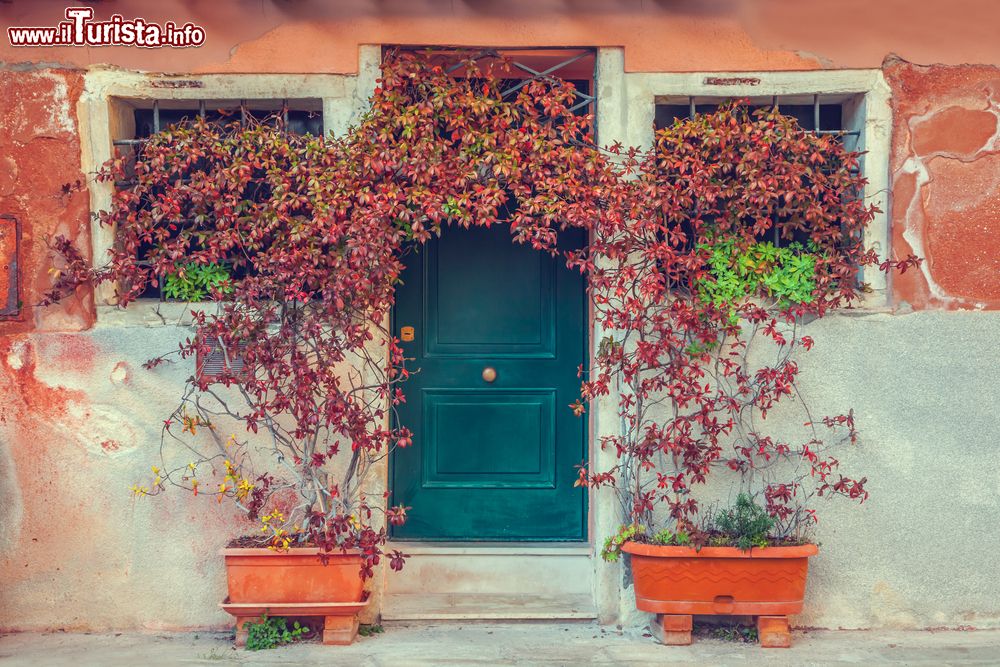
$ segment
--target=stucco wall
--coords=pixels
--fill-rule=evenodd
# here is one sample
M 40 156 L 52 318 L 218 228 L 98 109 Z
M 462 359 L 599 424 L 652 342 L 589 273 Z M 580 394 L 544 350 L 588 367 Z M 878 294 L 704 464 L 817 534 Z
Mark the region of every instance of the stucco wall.
M 1000 317 L 998 313 L 924 311 L 907 315 L 878 314 L 833 316 L 805 327 L 818 342 L 814 349 L 800 356 L 803 394 L 820 411 L 854 406 L 862 438 L 861 446 L 840 458 L 844 469 L 868 477 L 869 500 L 860 506 L 831 500 L 816 534 L 822 547 L 810 576 L 809 604 L 801 623 L 826 627 L 1000 626 L 1000 582 L 993 574 L 996 553 L 1000 552 L 1000 534 L 991 528 L 1000 512 L 1000 451 L 996 446 L 995 415 L 1000 414 L 1000 397 L 995 390 L 1000 351 L 995 344 Z
M 811 572 L 808 613 L 799 623 L 831 627 L 1000 625 L 1000 591 L 988 563 L 1000 545 L 991 521 L 1000 508 L 995 436 L 998 313 L 953 310 L 1000 307 L 997 274 L 1000 250 L 995 242 L 995 91 L 998 71 L 991 67 L 919 67 L 892 60 L 883 69 L 893 100 L 892 241 L 897 254 L 912 246 L 928 259 L 926 272 L 896 278 L 888 299 L 899 311 L 839 315 L 809 325 L 817 347 L 803 357 L 804 386 L 815 404 L 837 411 L 854 406 L 865 440 L 843 463 L 868 475 L 872 499 L 861 508 L 831 506 L 817 535 L 824 544 Z M 15 213 L 24 223 L 21 267 L 25 307 L 19 320 L 0 323 L 0 582 L 0 628 L 145 628 L 222 626 L 228 618 L 216 608 L 224 587 L 217 549 L 225 540 L 225 509 L 178 493 L 136 502 L 128 487 L 147 477 L 159 438 L 159 426 L 190 369 L 179 366 L 146 371 L 140 367 L 151 351 L 169 348 L 184 333 L 165 327 L 119 327 L 106 320 L 95 327 L 95 310 L 88 294 L 49 310 L 32 307 L 49 279 L 44 234 L 69 233 L 89 252 L 88 193 L 74 185 L 83 179 L 77 103 L 85 73 L 35 64 L 0 69 L 0 213 Z M 260 25 L 246 60 L 232 46 L 200 54 L 210 70 L 351 71 L 343 63 L 357 64 L 356 42 L 323 47 L 347 50 L 328 67 L 287 46 L 301 34 L 303 44 L 319 45 L 316 28 L 278 32 Z M 745 35 L 743 43 L 767 55 L 750 58 L 745 50 L 717 61 L 689 50 L 683 69 L 808 68 L 848 60 L 847 48 L 835 58 L 804 56 Z M 166 63 L 164 54 L 131 54 L 116 50 L 104 56 L 158 69 L 198 70 L 189 51 Z M 18 55 L 14 59 L 71 61 L 74 68 L 90 62 L 82 52 Z M 559 35 L 578 43 L 597 43 L 598 23 Z M 876 66 L 886 52 L 917 48 L 919 40 L 904 40 L 897 46 L 878 42 Z M 546 33 L 537 25 L 532 32 L 501 33 L 537 45 Z M 482 27 L 462 38 L 489 44 L 498 33 Z M 447 31 L 426 27 L 421 40 L 449 42 Z M 598 94 L 626 104 L 626 93 L 601 87 Z M 384 42 L 405 41 L 403 24 Z
M 841 461 L 839 472 L 858 479 L 866 476 L 870 498 L 862 504 L 841 497 L 813 499 L 819 520 L 811 537 L 820 544 L 820 555 L 811 559 L 805 612 L 794 621 L 798 626 L 859 628 L 994 627 L 1000 626 L 1000 581 L 993 575 L 995 555 L 1000 549 L 1000 533 L 992 529 L 1000 509 L 1000 457 L 993 422 L 1000 409 L 993 373 L 1000 365 L 1000 352 L 995 344 L 1000 312 L 947 312 L 930 310 L 903 315 L 878 312 L 836 313 L 805 325 L 798 331 L 815 339 L 814 349 L 795 354 L 801 373 L 797 384 L 813 418 L 844 413 L 853 407 L 860 436 L 858 445 L 845 444 L 827 452 Z M 809 438 L 803 424 L 808 418 L 796 401 L 785 401 L 754 424 L 757 431 L 778 441 L 801 442 Z M 694 489 L 695 497 L 704 505 L 733 503 L 739 479 L 722 465 L 707 486 Z M 774 345 L 757 339 L 751 363 L 774 363 Z M 632 609 L 631 589 L 623 591 L 622 614 L 637 623 L 647 619 Z
M 0 147 L 0 213 L 16 216 L 22 224 L 22 252 L 19 258 L 22 310 L 17 318 L 0 323 L 0 332 L 6 334 L 38 328 L 72 330 L 85 328 L 93 322 L 93 308 L 87 296 L 49 309 L 39 309 L 34 306 L 51 283 L 49 254 L 45 242 L 47 236 L 61 234 L 79 241 L 81 251 L 89 255 L 89 217 L 85 175 L 81 171 L 81 152 L 78 123 L 74 109 L 83 84 L 83 72 L 43 68 L 34 71 L 0 70 Z
M 139 367 L 151 349 L 171 348 L 183 333 L 164 327 L 98 327 L 88 332 L 33 334 L 6 340 L 0 358 L 4 418 L 0 429 L 0 628 L 175 628 L 225 625 L 227 619 L 215 607 L 225 590 L 218 549 L 228 536 L 226 508 L 173 491 L 159 498 L 132 500 L 129 485 L 150 478 L 149 465 L 155 462 L 160 420 L 174 406 L 179 384 L 191 369 L 167 366 L 150 372 Z M 840 457 L 845 470 L 868 476 L 871 499 L 860 507 L 844 502 L 823 503 L 817 535 L 823 547 L 810 575 L 807 612 L 798 623 L 823 627 L 929 627 L 967 625 L 985 627 L 1000 624 L 1000 584 L 992 574 L 992 556 L 1000 547 L 1000 536 L 992 527 L 1000 507 L 1000 461 L 991 424 L 1000 407 L 994 388 L 1000 353 L 994 344 L 1000 313 L 924 311 L 906 315 L 882 314 L 840 315 L 806 325 L 817 346 L 801 357 L 804 390 L 817 412 L 856 409 L 863 442 Z
M 140 367 L 151 351 L 173 349 L 187 333 L 172 327 L 99 327 L 84 333 L 43 333 L 5 338 L 0 351 L 0 392 L 3 419 L 0 423 L 0 577 L 0 628 L 161 628 L 221 625 L 226 619 L 216 608 L 224 593 L 224 573 L 218 551 L 228 539 L 230 508 L 172 491 L 158 498 L 132 499 L 129 489 L 133 483 L 149 484 L 162 422 L 177 404 L 181 382 L 192 373 L 189 364 L 167 365 L 150 372 Z

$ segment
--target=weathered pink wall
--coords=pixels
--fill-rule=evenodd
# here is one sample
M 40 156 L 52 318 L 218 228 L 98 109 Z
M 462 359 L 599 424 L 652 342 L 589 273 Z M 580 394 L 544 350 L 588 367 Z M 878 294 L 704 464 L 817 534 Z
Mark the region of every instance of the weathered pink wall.
M 81 160 L 80 145 L 75 106 L 83 85 L 83 73 L 78 70 L 43 69 L 36 71 L 9 70 L 0 70 L 0 127 L 0 214 L 9 214 L 19 218 L 22 226 L 22 251 L 19 263 L 21 298 L 25 305 L 19 318 L 0 324 L 0 331 L 7 333 L 30 330 L 36 327 L 74 330 L 88 327 L 94 320 L 88 300 L 83 299 L 43 311 L 34 307 L 51 282 L 49 257 L 45 243 L 46 236 L 62 234 L 80 241 L 82 251 L 89 253 L 88 196 L 80 166 Z
M 216 544 L 186 543 L 176 536 L 188 530 L 206 535 L 219 530 L 219 512 L 210 507 L 197 510 L 172 499 L 158 507 L 136 507 L 128 495 L 129 479 L 143 479 L 151 461 L 146 445 L 155 441 L 155 425 L 167 408 L 160 395 L 178 379 L 139 371 L 141 345 L 128 341 L 150 336 L 145 332 L 95 330 L 93 304 L 87 292 L 54 308 L 34 307 L 51 283 L 51 260 L 44 238 L 61 233 L 75 239 L 83 251 L 89 254 L 89 200 L 81 168 L 81 149 L 75 107 L 82 85 L 83 71 L 42 68 L 24 71 L 12 67 L 0 73 L 0 212 L 15 215 L 24 225 L 19 266 L 23 307 L 20 317 L 0 322 L 0 576 L 0 627 L 61 627 L 76 629 L 122 625 L 155 627 L 157 623 L 186 624 L 180 590 L 198 603 L 196 584 L 185 584 L 185 577 L 212 578 L 210 574 L 167 570 L 169 591 L 156 592 L 153 577 L 134 575 L 175 543 L 186 552 L 214 551 Z M 177 610 L 173 616 L 158 613 L 163 599 Z M 155 534 L 167 535 L 180 528 L 165 544 L 153 541 Z M 214 563 L 208 552 L 198 562 Z M 188 624 L 205 625 L 203 615 Z
M 127 68 L 172 72 L 356 72 L 358 44 L 549 46 L 625 46 L 627 71 L 679 71 L 840 68 L 878 67 L 886 55 L 893 52 L 911 61 L 926 63 L 1000 62 L 1000 41 L 995 39 L 995 27 L 1000 21 L 1000 5 L 992 0 L 952 0 L 948 2 L 914 2 L 910 0 L 659 0 L 305 0 L 235 0 L 212 2 L 189 0 L 118 0 L 93 4 L 99 18 L 119 13 L 128 18 L 139 16 L 151 21 L 197 22 L 207 29 L 207 43 L 199 49 L 73 48 L 13 49 L 0 39 L 0 60 L 11 62 L 52 62 L 77 66 L 106 63 Z M 55 0 L 0 4 L 0 25 L 55 25 L 67 3 Z
M 891 173 L 893 178 L 892 243 L 898 257 L 911 252 L 926 258 L 921 271 L 894 277 L 894 297 L 918 307 L 1000 309 L 1000 118 L 1000 68 L 993 66 L 920 66 L 897 60 L 887 61 L 884 71 L 892 91 L 894 125 Z
M 994 2 L 908 3 L 904 22 L 883 3 L 766 1 L 751 8 L 738 0 L 707 3 L 709 10 L 609 15 L 594 9 L 573 16 L 501 16 L 483 3 L 455 3 L 455 11 L 377 17 L 364 10 L 314 21 L 315 3 L 229 2 L 199 3 L 170 0 L 155 5 L 124 0 L 97 9 L 157 20 L 195 19 L 207 25 L 209 45 L 187 51 L 120 49 L 15 50 L 0 46 L 0 59 L 13 64 L 0 69 L 0 212 L 17 215 L 24 225 L 21 263 L 24 309 L 20 318 L 0 325 L 0 628 L 186 627 L 224 624 L 227 618 L 214 608 L 221 595 L 221 564 L 215 555 L 224 513 L 214 506 L 177 495 L 138 504 L 129 497 L 128 486 L 147 477 L 160 422 L 186 369 L 145 372 L 139 367 L 155 341 L 158 350 L 172 345 L 169 331 L 96 327 L 90 295 L 44 311 L 33 306 L 50 279 L 44 237 L 61 231 L 88 247 L 88 194 L 74 185 L 83 178 L 75 107 L 86 67 L 101 61 L 127 68 L 188 72 L 350 72 L 356 68 L 358 43 L 553 45 L 624 45 L 629 70 L 684 71 L 877 67 L 891 51 L 917 61 L 954 63 L 925 67 L 890 58 L 885 66 L 894 108 L 892 237 L 897 256 L 913 250 L 927 259 L 925 271 L 894 278 L 894 300 L 927 310 L 962 308 L 1000 309 L 1000 163 L 997 139 L 1000 69 L 961 62 L 1000 63 L 1000 40 L 976 37 L 996 25 Z M 56 23 L 64 3 L 0 4 L 1 26 Z M 907 489 L 925 465 L 894 478 L 899 459 L 889 455 L 883 469 L 872 472 L 884 485 Z M 875 612 L 859 611 L 855 624 L 928 624 L 918 616 L 881 617 Z M 970 623 L 993 622 L 972 604 Z M 859 608 L 850 592 L 840 587 L 844 608 Z M 967 378 L 959 377 L 947 393 L 957 395 Z M 962 617 L 942 615 L 936 623 L 945 626 Z M 906 379 L 907 374 L 894 364 L 887 371 Z M 918 327 L 913 341 L 926 339 Z

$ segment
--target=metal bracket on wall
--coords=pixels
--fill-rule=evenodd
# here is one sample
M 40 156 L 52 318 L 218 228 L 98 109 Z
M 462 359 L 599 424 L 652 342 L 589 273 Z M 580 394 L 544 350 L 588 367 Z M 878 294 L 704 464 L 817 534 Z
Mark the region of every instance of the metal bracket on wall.
M 19 290 L 19 260 L 21 245 L 21 227 L 19 219 L 9 214 L 0 214 L 0 319 L 17 319 L 21 313 L 21 304 Z

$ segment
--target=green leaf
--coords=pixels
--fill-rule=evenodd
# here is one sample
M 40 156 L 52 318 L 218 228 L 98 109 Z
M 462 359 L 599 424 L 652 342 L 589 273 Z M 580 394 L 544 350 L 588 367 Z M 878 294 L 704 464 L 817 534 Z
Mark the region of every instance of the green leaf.
M 176 271 L 167 275 L 164 284 L 164 297 L 190 302 L 203 301 L 213 289 L 220 288 L 223 293 L 232 293 L 233 287 L 229 283 L 231 276 L 228 270 L 224 266 L 217 264 L 204 265 L 195 263 L 190 263 L 177 266 Z

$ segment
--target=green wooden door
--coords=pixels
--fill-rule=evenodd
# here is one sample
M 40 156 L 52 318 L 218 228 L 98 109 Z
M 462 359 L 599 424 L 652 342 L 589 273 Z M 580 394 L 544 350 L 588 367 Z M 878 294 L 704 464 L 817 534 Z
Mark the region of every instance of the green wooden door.
M 574 485 L 577 464 L 585 460 L 585 419 L 574 416 L 569 406 L 579 396 L 578 370 L 585 358 L 585 294 L 582 276 L 566 268 L 564 260 L 513 242 L 506 225 L 468 229 L 450 227 L 409 258 L 397 292 L 394 325 L 397 335 L 406 326 L 414 327 L 414 340 L 401 344 L 412 368 L 420 369 L 403 387 L 408 401 L 399 407 L 399 422 L 414 431 L 413 446 L 394 450 L 391 468 L 394 503 L 410 506 L 407 523 L 393 531 L 396 538 L 430 540 L 583 540 L 586 536 L 586 494 Z M 579 247 L 585 241 L 582 233 L 568 234 L 561 248 Z M 496 379 L 489 383 L 482 376 L 485 368 L 495 369 Z

